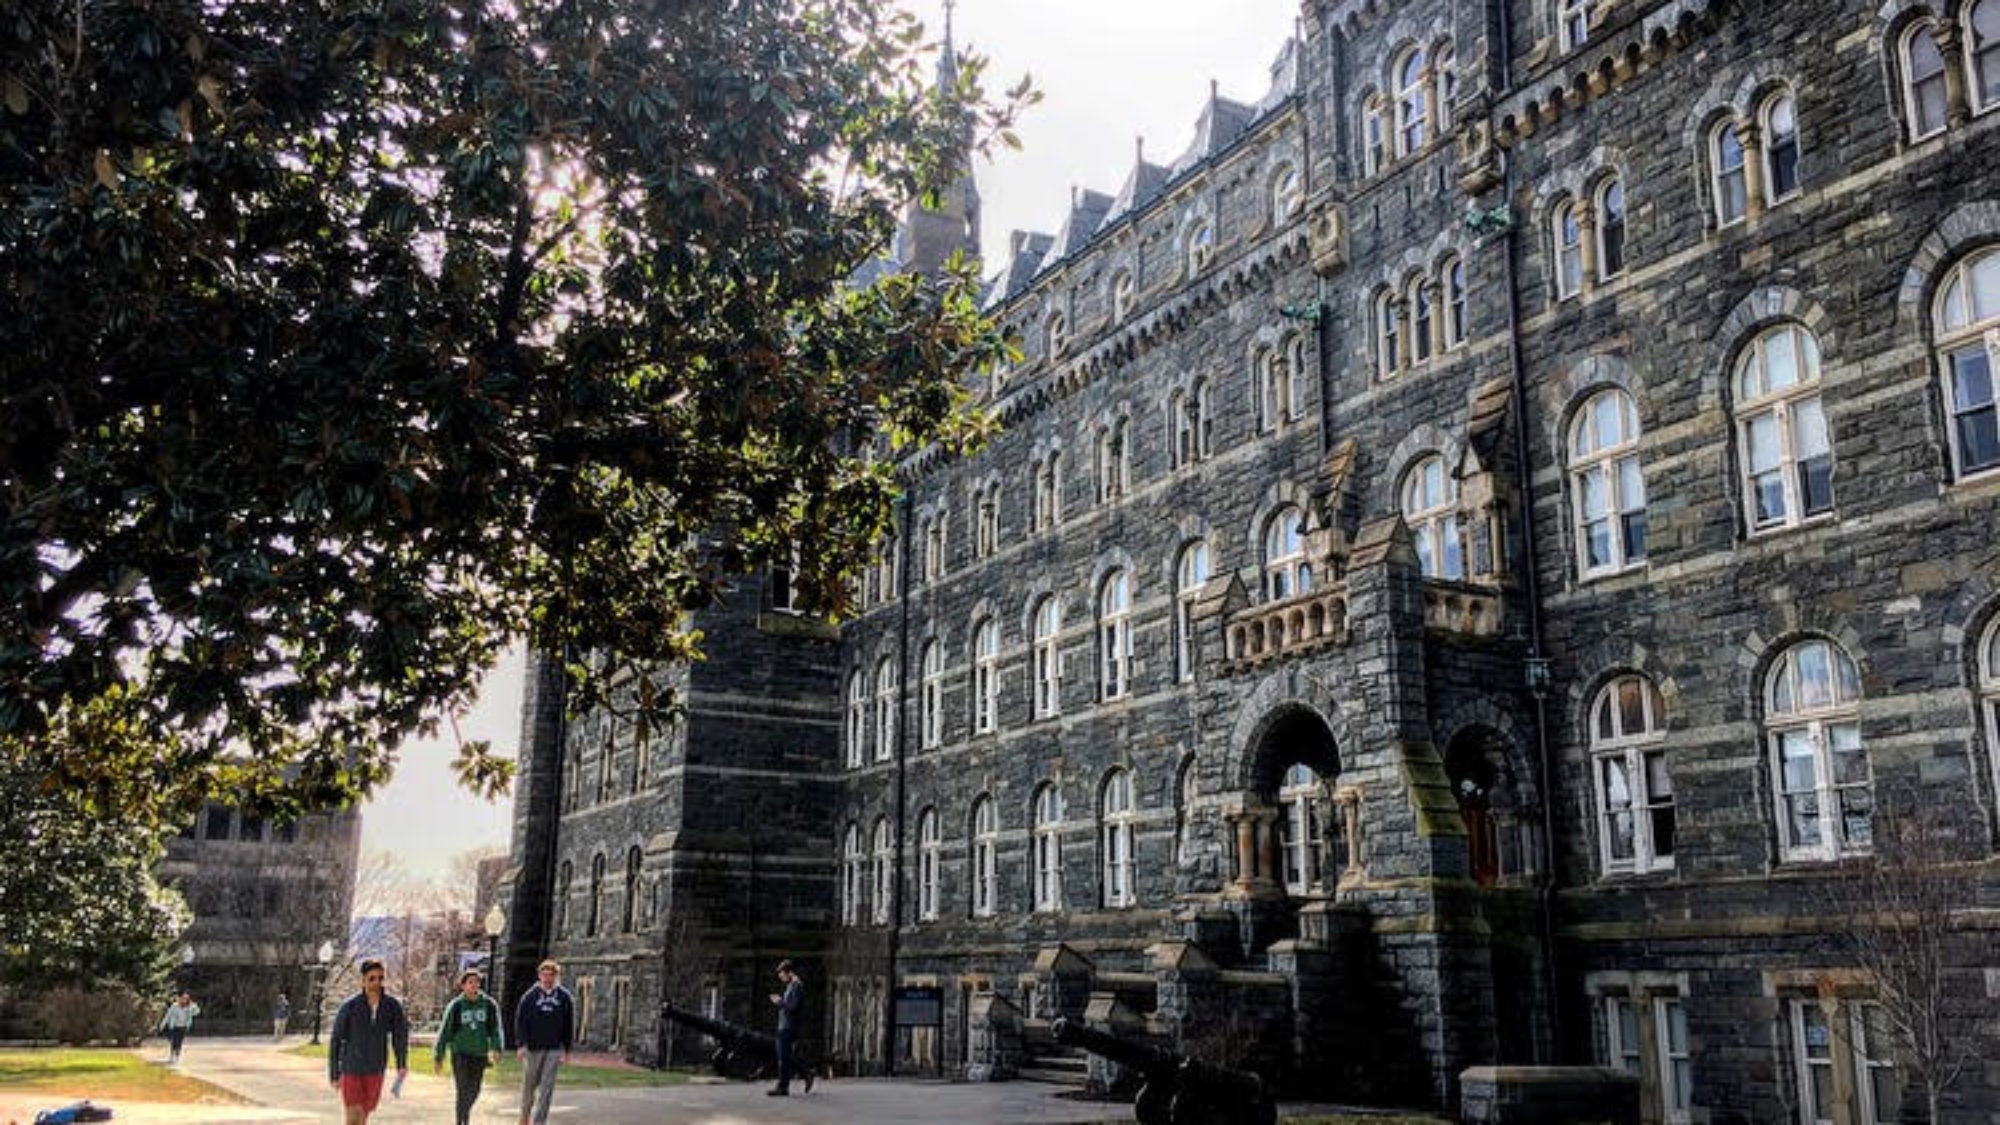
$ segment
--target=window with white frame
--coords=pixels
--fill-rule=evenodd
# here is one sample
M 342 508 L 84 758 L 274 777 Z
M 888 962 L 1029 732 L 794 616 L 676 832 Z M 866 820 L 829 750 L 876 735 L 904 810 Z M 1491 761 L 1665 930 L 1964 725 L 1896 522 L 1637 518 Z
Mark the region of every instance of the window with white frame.
M 1619 572 L 1645 561 L 1647 542 L 1646 499 L 1638 447 L 1640 433 L 1633 397 L 1619 388 L 1606 388 L 1588 398 L 1573 419 L 1570 440 L 1570 470 L 1575 511 L 1580 573 L 1586 578 Z
M 1195 222 L 1189 229 L 1185 237 L 1184 254 L 1186 272 L 1190 276 L 1196 275 L 1207 269 L 1213 259 L 1215 248 L 1215 234 L 1213 225 L 1205 218 Z
M 1061 670 L 1060 651 L 1061 609 L 1059 599 L 1053 595 L 1046 595 L 1039 601 L 1033 615 L 1032 659 L 1034 683 L 1033 702 L 1033 718 L 1045 718 L 1059 714 L 1061 698 Z
M 1397 156 L 1409 156 L 1424 146 L 1427 135 L 1429 119 L 1428 101 L 1429 96 L 1425 54 L 1422 49 L 1412 47 L 1399 58 L 1394 70 L 1396 94 Z
M 1801 188 L 1799 160 L 1800 150 L 1795 100 L 1788 91 L 1778 91 L 1765 100 L 1760 111 L 1761 131 L 1765 169 L 1764 186 L 1770 203 L 1774 205 L 1796 196 Z
M 1129 694 L 1131 687 L 1132 646 L 1130 585 L 1127 573 L 1120 568 L 1107 576 L 1101 586 L 1099 597 L 1100 699 L 1111 700 Z
M 1136 892 L 1133 882 L 1133 853 L 1135 809 L 1131 774 L 1119 767 L 1111 771 L 1103 787 L 1100 812 L 1103 869 L 1102 880 L 1104 906 L 1112 908 L 1132 906 L 1136 901 Z
M 1785 323 L 1762 332 L 1739 359 L 1735 384 L 1747 524 L 1753 532 L 1793 526 L 1833 510 L 1833 455 L 1829 430 L 1820 399 L 1820 354 L 1815 336 L 1800 325 Z
M 1132 314 L 1135 300 L 1135 284 L 1133 276 L 1130 272 L 1121 272 L 1114 278 L 1111 288 L 1112 315 L 1114 322 L 1122 323 Z
M 1663 702 L 1652 682 L 1640 675 L 1622 675 L 1601 689 L 1591 709 L 1590 741 L 1599 811 L 1600 860 L 1605 873 L 1640 873 L 1673 868 L 1675 833 L 1674 793 L 1667 759 Z
M 1060 522 L 1062 514 L 1061 457 L 1060 452 L 1052 452 L 1037 465 L 1035 472 L 1034 497 L 1035 529 L 1039 531 L 1054 527 Z
M 1873 791 L 1871 767 L 1861 740 L 1858 713 L 1860 694 L 1858 669 L 1845 651 L 1827 640 L 1814 639 L 1798 642 L 1783 652 L 1770 671 L 1766 693 L 1766 732 L 1769 742 L 1782 853 L 1785 860 L 1825 860 L 1868 851 L 1872 842 Z
M 1566 53 L 1585 45 L 1589 36 L 1590 8 L 1593 0 L 1555 0 L 1557 28 L 1560 51 Z
M 1436 320 L 1432 296 L 1432 288 L 1427 278 L 1420 275 L 1410 279 L 1405 291 L 1405 306 L 1410 312 L 1411 323 L 1409 330 L 1413 363 L 1425 363 L 1431 358 Z
M 1989 753 L 1993 759 L 1996 787 L 2000 787 L 2000 616 L 1987 626 L 1979 651 L 1980 690 L 1987 731 Z
M 1851 1035 L 1860 1120 L 1866 1125 L 1890 1125 L 1901 1120 L 1902 1082 L 1895 1059 L 1894 1046 L 1898 1033 L 1883 1005 L 1872 1000 L 1847 1004 L 1852 1022 Z
M 1664 1120 L 1670 1125 L 1681 1125 L 1691 1120 L 1692 1098 L 1692 1058 L 1686 1009 L 1679 997 L 1660 997 L 1655 999 L 1656 1035 L 1659 1057 L 1659 1090 Z
M 1315 893 L 1324 890 L 1322 863 L 1324 844 L 1324 793 L 1320 778 L 1313 769 L 1301 763 L 1290 766 L 1283 777 L 1278 797 L 1280 808 L 1280 849 L 1284 887 L 1291 894 Z
M 874 825 L 873 836 L 871 892 L 873 908 L 872 919 L 877 925 L 888 924 L 891 920 L 892 899 L 891 886 L 893 852 L 890 826 L 886 817 L 878 817 Z
M 1909 135 L 1912 140 L 1919 140 L 1943 131 L 1947 118 L 1947 96 L 1946 63 L 1938 42 L 1934 23 L 1928 19 L 1915 21 L 1902 35 L 1899 52 L 1902 64 L 1905 108 Z
M 1304 337 L 1295 335 L 1288 339 L 1284 348 L 1286 359 L 1287 381 L 1284 395 L 1281 401 L 1288 418 L 1295 420 L 1304 416 L 1308 371 L 1306 353 L 1306 342 Z
M 1443 458 L 1434 454 L 1423 458 L 1406 472 L 1401 493 L 1403 518 L 1411 531 L 1422 577 L 1462 581 L 1467 574 L 1461 515 L 1458 509 L 1458 481 L 1446 470 Z
M 1067 349 L 1069 337 L 1067 318 L 1063 313 L 1059 312 L 1050 315 L 1046 322 L 1047 347 L 1050 358 L 1054 358 L 1064 353 Z
M 1271 198 L 1272 217 L 1274 224 L 1281 225 L 1299 215 L 1304 209 L 1304 195 L 1303 180 L 1297 167 L 1287 163 L 1279 169 L 1272 179 Z
M 988 617 L 981 620 L 974 629 L 972 702 L 973 710 L 973 726 L 976 733 L 988 733 L 996 730 L 999 664 L 999 626 L 996 619 Z
M 921 921 L 930 921 L 939 918 L 942 847 L 940 818 L 935 808 L 925 808 L 919 817 L 918 882 L 918 916 Z
M 1621 180 L 1614 175 L 1599 182 L 1594 196 L 1596 223 L 1597 255 L 1598 280 L 1610 279 L 1623 273 L 1625 268 L 1626 204 Z
M 798 553 L 796 547 L 792 549 L 790 562 L 783 564 L 772 564 L 767 571 L 767 588 L 770 610 L 779 613 L 801 613 L 800 593 L 797 586 L 798 564 Z
M 1096 447 L 1096 472 L 1099 503 L 1107 503 L 1125 495 L 1129 484 L 1129 424 L 1123 417 L 1107 423 L 1099 430 Z
M 920 729 L 923 748 L 939 747 L 943 740 L 943 690 L 945 670 L 943 646 L 934 639 L 926 642 L 921 655 Z
M 1266 526 L 1264 538 L 1264 564 L 1266 595 L 1271 602 L 1281 601 L 1310 591 L 1315 584 L 1312 569 L 1306 557 L 1306 524 L 1303 510 L 1295 506 L 1286 506 L 1272 516 Z
M 875 760 L 879 762 L 888 760 L 893 756 L 897 708 L 895 667 L 891 658 L 885 657 L 878 662 L 875 679 L 875 729 L 876 733 Z
M 1443 313 L 1444 345 L 1447 350 L 1464 345 L 1468 337 L 1466 277 L 1464 264 L 1457 256 L 1446 258 L 1438 270 L 1443 297 Z
M 1691 1120 L 1691 1086 L 1692 1070 L 1685 1008 L 1681 999 L 1675 996 L 1611 995 L 1604 997 L 1605 1064 L 1628 1072 L 1640 1078 L 1642 1096 L 1651 1101 L 1657 1098 L 1658 1116 L 1648 1113 L 1646 1118 L 1672 1125 L 1683 1125 Z M 1654 1052 L 1648 1059 L 1643 1032 L 1647 1020 L 1653 1023 Z
M 1576 203 L 1564 198 L 1551 213 L 1552 234 L 1556 260 L 1555 279 L 1557 298 L 1564 299 L 1575 296 L 1581 291 L 1584 278 L 1582 231 Z
M 999 830 L 996 805 L 990 797 L 982 795 L 975 801 L 972 814 L 971 851 L 971 909 L 974 916 L 992 916 L 997 910 L 997 853 Z
M 848 684 L 848 705 L 846 715 L 846 762 L 849 768 L 858 768 L 865 763 L 866 722 L 868 709 L 868 689 L 866 677 L 859 668 L 850 673 Z
M 1995 374 L 2000 371 L 2000 247 L 1989 247 L 1960 261 L 1949 271 L 1937 293 L 1934 318 L 1938 364 L 1945 383 L 1944 396 L 1950 420 L 1949 431 L 1955 476 L 1961 479 L 2000 469 L 2000 417 L 1996 417 Z
M 1031 843 L 1034 860 L 1034 908 L 1038 913 L 1063 910 L 1063 877 L 1061 836 L 1064 814 L 1063 802 L 1059 789 L 1052 783 L 1043 783 L 1037 790 L 1034 798 Z
M 1718 225 L 1728 226 L 1744 219 L 1747 213 L 1748 202 L 1745 155 L 1740 132 L 1733 118 L 1724 118 L 1712 128 L 1709 138 L 1712 189 Z
M 1641 1015 L 1639 1002 L 1632 997 L 1619 995 L 1605 997 L 1606 1035 L 1606 1065 L 1636 1075 L 1644 1075 L 1644 1055 L 1641 1036 Z
M 1375 175 L 1386 165 L 1388 157 L 1388 136 L 1386 106 L 1381 94 L 1371 92 L 1363 98 L 1361 137 L 1363 144 L 1363 160 L 1365 175 Z
M 842 856 L 843 891 L 842 898 L 842 923 L 849 926 L 858 924 L 862 916 L 862 906 L 864 861 L 862 853 L 861 831 L 858 824 L 850 822 L 845 835 Z
M 997 484 L 977 490 L 974 504 L 974 540 L 975 554 L 981 558 L 991 557 L 997 550 L 999 535 L 999 511 L 1000 491 Z
M 1816 998 L 1797 997 L 1789 1000 L 1788 1011 L 1799 1117 L 1801 1125 L 1831 1125 L 1843 1119 L 1862 1125 L 1888 1125 L 1901 1119 L 1902 1083 L 1893 1056 L 1895 1032 L 1879 1002 L 1850 1000 L 1832 1003 Z M 1841 1116 L 1836 1092 L 1843 1081 L 1851 1089 L 1851 1115 Z M 1836 1068 L 1845 1072 L 1837 1079 Z
M 1455 49 L 1448 42 L 1437 46 L 1433 52 L 1432 65 L 1433 78 L 1437 92 L 1437 113 L 1436 132 L 1439 137 L 1449 136 L 1454 124 L 1453 109 L 1458 87 L 1455 63 Z
M 1976 115 L 2000 108 L 2000 0 L 1977 0 L 1964 11 L 1965 28 L 1964 35 L 1972 109 Z
M 1397 374 L 1402 364 L 1400 315 L 1395 294 L 1389 289 L 1378 291 L 1373 301 L 1372 319 L 1374 327 L 1376 369 L 1378 377 L 1389 378 Z
M 1183 546 L 1176 567 L 1175 610 L 1174 625 L 1175 631 L 1176 679 L 1183 682 L 1193 679 L 1196 664 L 1195 627 L 1195 611 L 1203 589 L 1209 578 L 1209 564 L 1208 547 L 1204 541 L 1198 540 Z

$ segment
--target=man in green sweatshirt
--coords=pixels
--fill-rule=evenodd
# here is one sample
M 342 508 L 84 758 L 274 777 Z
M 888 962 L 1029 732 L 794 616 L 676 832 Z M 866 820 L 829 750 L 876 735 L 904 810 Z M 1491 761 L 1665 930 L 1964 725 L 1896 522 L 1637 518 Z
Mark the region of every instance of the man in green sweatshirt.
M 441 1071 L 445 1054 L 450 1052 L 456 1091 L 456 1125 L 469 1125 L 473 1106 L 481 1092 L 486 1066 L 497 1062 L 504 1045 L 500 1011 L 496 1002 L 481 991 L 482 977 L 476 969 L 462 973 L 459 983 L 461 991 L 445 1009 L 434 1050 L 434 1070 Z

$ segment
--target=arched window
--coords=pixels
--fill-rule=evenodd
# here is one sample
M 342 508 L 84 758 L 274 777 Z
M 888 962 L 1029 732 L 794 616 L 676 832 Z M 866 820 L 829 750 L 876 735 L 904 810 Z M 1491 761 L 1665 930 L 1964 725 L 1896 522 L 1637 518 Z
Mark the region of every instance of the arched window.
M 1197 539 L 1182 548 L 1176 569 L 1175 612 L 1175 657 L 1176 679 L 1184 682 L 1194 678 L 1196 659 L 1194 613 L 1203 588 L 1209 577 L 1209 557 L 1206 543 Z
M 1187 233 L 1184 249 L 1187 274 L 1191 277 L 1204 271 L 1212 261 L 1215 247 L 1214 227 L 1204 219 L 1196 222 Z
M 1453 107 L 1457 90 L 1457 77 L 1455 67 L 1455 50 L 1449 43 L 1438 45 L 1433 54 L 1432 69 L 1437 91 L 1437 134 L 1441 137 L 1448 136 L 1454 126 Z
M 1195 426 L 1192 396 L 1186 391 L 1177 389 L 1171 394 L 1168 405 L 1168 419 L 1171 435 L 1169 451 L 1171 467 L 1177 469 L 1193 463 L 1195 459 Z
M 1653 684 L 1643 676 L 1624 674 L 1601 689 L 1591 709 L 1590 736 L 1600 817 L 1600 857 L 1605 873 L 1627 872 L 1640 873 L 1673 867 L 1674 846 L 1674 796 L 1664 743 L 1664 706 Z
M 1965 10 L 1965 41 L 1973 112 L 1977 115 L 2000 107 L 2000 0 L 1977 0 Z
M 976 524 L 974 538 L 976 555 L 981 558 L 991 557 L 997 550 L 999 531 L 998 511 L 1000 498 L 999 489 L 996 485 L 979 490 L 975 504 L 975 516 Z
M 1979 668 L 1980 692 L 1986 724 L 1989 755 L 1993 758 L 1996 785 L 2000 787 L 2000 616 L 1996 616 L 1986 629 L 1979 650 Z
M 1741 445 L 1746 515 L 1752 531 L 1795 526 L 1809 518 L 1832 511 L 1833 458 L 1829 430 L 1821 405 L 1819 352 L 1815 337 L 1802 326 L 1787 324 L 1768 329 L 1751 344 L 1739 362 L 1736 381 L 1738 426 Z
M 1099 503 L 1108 503 L 1124 495 L 1129 484 L 1129 424 L 1121 417 L 1105 425 L 1099 430 L 1096 448 L 1096 471 Z
M 942 646 L 935 640 L 929 640 L 923 647 L 921 658 L 922 677 L 920 699 L 920 725 L 923 747 L 934 748 L 942 744 L 944 727 L 942 701 L 944 677 L 944 659 Z
M 1570 468 L 1576 520 L 1580 573 L 1587 577 L 1617 572 L 1645 560 L 1647 529 L 1644 486 L 1637 446 L 1640 433 L 1632 397 L 1623 390 L 1612 388 L 1596 393 L 1580 407 L 1572 424 L 1570 443 Z
M 1366 175 L 1375 175 L 1386 165 L 1388 157 L 1388 147 L 1385 103 L 1380 95 L 1372 92 L 1365 96 L 1363 103 L 1361 132 L 1363 147 L 1363 162 Z
M 598 934 L 602 918 L 606 861 L 603 853 L 597 853 L 592 859 L 587 907 L 585 936 L 593 937 Z
M 1937 41 L 1934 24 L 1927 19 L 1912 23 L 1901 39 L 1901 56 L 1905 89 L 1905 103 L 1910 139 L 1917 140 L 1936 134 L 1945 128 L 1947 116 L 1945 61 Z
M 1293 764 L 1284 776 L 1279 794 L 1280 814 L 1280 847 L 1284 886 L 1292 895 L 1324 891 L 1322 861 L 1324 842 L 1324 794 L 1317 773 L 1303 764 Z
M 1429 120 L 1426 61 L 1424 53 L 1420 48 L 1410 48 L 1399 60 L 1395 69 L 1396 85 L 1397 147 L 1398 156 L 1408 156 L 1422 147 L 1426 139 Z
M 1059 790 L 1051 783 L 1043 783 L 1035 793 L 1032 838 L 1034 865 L 1034 909 L 1039 912 L 1060 911 L 1063 907 L 1061 836 L 1063 816 L 1063 802 Z
M 1780 91 L 1766 99 L 1760 112 L 1765 164 L 1765 187 L 1770 203 L 1777 204 L 1795 196 L 1800 192 L 1799 143 L 1795 101 L 1789 92 Z
M 918 912 L 920 921 L 931 921 L 939 917 L 942 848 L 940 819 L 935 808 L 925 808 L 919 816 L 918 895 Z
M 1444 259 L 1439 270 L 1439 278 L 1444 300 L 1444 344 L 1447 349 L 1455 348 L 1465 343 L 1467 338 L 1467 302 L 1465 268 L 1461 260 L 1455 256 Z
M 1132 274 L 1128 272 L 1122 272 L 1112 281 L 1111 300 L 1113 320 L 1121 323 L 1129 317 L 1134 308 L 1135 284 Z
M 1295 420 L 1303 414 L 1304 394 L 1303 371 L 1304 352 L 1302 343 L 1294 338 L 1281 347 L 1266 348 L 1259 351 L 1256 361 L 1259 417 L 1263 429 L 1270 430 L 1288 420 Z
M 999 832 L 996 806 L 990 797 L 982 795 L 974 803 L 972 815 L 972 852 L 971 856 L 972 914 L 981 917 L 994 915 L 997 908 L 997 849 Z
M 1406 289 L 1406 304 L 1411 314 L 1410 338 L 1413 363 L 1423 363 L 1428 361 L 1432 353 L 1436 318 L 1434 312 L 1431 287 L 1426 278 L 1419 276 L 1410 280 Z
M 877 925 L 891 922 L 892 898 L 891 880 L 893 855 L 890 825 L 886 817 L 877 817 L 873 831 L 871 894 L 873 905 L 872 918 Z
M 1207 378 L 1201 378 L 1195 382 L 1191 399 L 1193 415 L 1194 443 L 1195 459 L 1204 460 L 1211 456 L 1213 451 L 1213 434 L 1215 414 L 1213 404 L 1212 384 Z
M 1565 198 L 1551 212 L 1552 235 L 1555 254 L 1555 283 L 1558 300 L 1568 298 L 1580 293 L 1584 278 L 1583 251 L 1581 226 L 1575 203 Z
M 1589 17 L 1592 0 L 1555 0 L 1558 38 L 1561 51 L 1565 53 L 1575 50 L 1587 42 L 1589 34 Z
M 1033 614 L 1034 632 L 1032 651 L 1034 686 L 1033 717 L 1040 718 L 1053 716 L 1060 713 L 1061 691 L 1061 666 L 1059 648 L 1059 637 L 1061 626 L 1061 609 L 1059 600 L 1053 594 L 1042 598 Z
M 570 908 L 573 878 L 573 864 L 565 859 L 560 865 L 557 883 L 555 928 L 557 938 L 568 938 L 570 926 Z
M 1304 191 L 1302 178 L 1296 166 L 1288 164 L 1281 167 L 1272 180 L 1271 206 L 1274 225 L 1281 225 L 1301 214 L 1304 206 Z
M 1305 593 L 1313 588 L 1313 575 L 1305 554 L 1305 515 L 1298 507 L 1286 506 L 1272 516 L 1266 527 L 1264 538 L 1264 556 L 1267 598 L 1272 601 L 1280 601 Z
M 1458 482 L 1446 469 L 1441 457 L 1431 454 L 1412 466 L 1405 476 L 1402 489 L 1403 517 L 1412 534 L 1421 574 L 1428 578 L 1463 580 L 1466 575 L 1466 563 L 1458 501 Z
M 1114 570 L 1103 582 L 1099 594 L 1100 698 L 1106 700 L 1120 698 L 1130 692 L 1132 647 L 1130 586 L 1126 571 Z
M 862 916 L 863 873 L 864 863 L 859 825 L 850 821 L 845 835 L 842 856 L 843 891 L 842 896 L 842 923 L 849 926 L 858 924 Z
M 1995 373 L 2000 370 L 2000 247 L 1990 247 L 1954 265 L 1938 291 L 1934 316 L 1938 363 L 1945 382 L 1944 400 L 1950 413 L 1950 437 L 1955 474 L 1960 479 L 2000 468 L 2000 420 L 1996 420 Z M 2000 3 L 1989 5 L 2000 11 Z
M 1066 352 L 1068 341 L 1068 326 L 1065 314 L 1058 312 L 1051 315 L 1046 322 L 1047 347 L 1050 358 L 1054 358 Z
M 1134 800 L 1130 773 L 1121 768 L 1112 771 L 1104 784 L 1100 812 L 1102 830 L 1103 892 L 1104 906 L 1112 908 L 1131 906 L 1136 902 L 1136 889 L 1133 884 Z
M 621 905 L 621 933 L 633 933 L 636 924 L 640 874 L 643 858 L 642 850 L 636 845 L 628 849 L 624 874 L 624 893 Z
M 1595 196 L 1595 210 L 1597 221 L 1597 267 L 1600 280 L 1616 277 L 1625 271 L 1626 205 L 1621 181 L 1614 176 L 1606 178 L 1598 187 Z
M 945 517 L 940 513 L 925 520 L 922 526 L 924 550 L 923 568 L 926 581 L 934 582 L 943 576 L 946 568 L 945 539 Z
M 897 705 L 895 668 L 892 659 L 885 656 L 878 662 L 875 679 L 876 736 L 875 761 L 888 761 L 894 756 Z
M 1748 202 L 1744 151 L 1739 130 L 1734 119 L 1724 119 L 1716 124 L 1710 134 L 1710 158 L 1714 199 L 1719 226 L 1727 226 L 1742 220 L 1746 215 Z
M 1393 377 L 1398 373 L 1402 360 L 1400 349 L 1400 319 L 1395 294 L 1385 288 L 1374 297 L 1372 317 L 1374 328 L 1377 375 L 1383 378 Z
M 1771 669 L 1766 696 L 1766 730 L 1770 745 L 1782 853 L 1785 859 L 1832 859 L 1842 854 L 1868 851 L 1872 841 L 1873 792 L 1870 765 L 1862 745 L 1858 717 L 1860 694 L 1858 669 L 1842 649 L 1826 640 L 1802 640 L 1785 651 Z
M 848 705 L 846 715 L 846 762 L 849 768 L 859 768 L 865 761 L 866 720 L 868 705 L 868 691 L 866 678 L 861 670 L 857 669 L 850 674 L 848 685 Z
M 973 659 L 973 725 L 976 733 L 987 733 L 996 729 L 999 661 L 999 626 L 995 619 L 989 617 L 981 620 L 974 630 Z

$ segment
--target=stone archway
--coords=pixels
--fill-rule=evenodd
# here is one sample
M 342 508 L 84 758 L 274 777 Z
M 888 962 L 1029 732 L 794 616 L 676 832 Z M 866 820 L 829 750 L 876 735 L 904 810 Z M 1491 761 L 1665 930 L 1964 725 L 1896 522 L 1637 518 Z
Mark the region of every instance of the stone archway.
M 1333 792 L 1341 768 L 1338 750 L 1331 727 L 1315 709 L 1296 701 L 1275 706 L 1258 721 L 1245 747 L 1239 790 L 1227 813 L 1231 828 L 1233 876 L 1226 893 L 1231 899 L 1268 904 L 1279 911 L 1258 911 L 1255 918 L 1245 918 L 1260 935 L 1247 944 L 1254 947 L 1296 932 L 1296 922 L 1285 917 L 1305 902 L 1329 897 L 1340 869 L 1335 846 L 1340 838 Z
M 1530 831 L 1531 806 L 1516 767 L 1517 755 L 1512 741 L 1490 726 L 1478 724 L 1465 727 L 1453 736 L 1445 749 L 1444 764 L 1458 808 L 1465 823 L 1468 875 L 1475 883 L 1486 888 L 1521 879 L 1533 873 L 1534 840 Z

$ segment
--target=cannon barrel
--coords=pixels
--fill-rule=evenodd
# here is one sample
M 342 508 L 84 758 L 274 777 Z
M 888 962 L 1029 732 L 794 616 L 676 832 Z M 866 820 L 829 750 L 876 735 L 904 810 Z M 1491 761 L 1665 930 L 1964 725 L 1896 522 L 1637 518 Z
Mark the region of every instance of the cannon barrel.
M 687 1009 L 668 1001 L 662 1003 L 662 1015 L 672 1021 L 696 1029 L 728 1046 L 755 1044 L 775 1053 L 776 1041 L 771 1036 Z
M 1051 1030 L 1056 1041 L 1062 1045 L 1076 1047 L 1099 1055 L 1119 1065 L 1144 1074 L 1148 1080 L 1163 1079 L 1178 1072 L 1184 1060 L 1174 1053 L 1145 1044 L 1127 1041 L 1109 1033 L 1098 1031 L 1065 1016 L 1054 1021 Z
M 1057 1043 L 1084 1049 L 1143 1075 L 1144 1084 L 1135 1103 L 1135 1119 L 1142 1125 L 1277 1125 L 1276 1106 L 1257 1073 L 1217 1065 L 1099 1031 L 1063 1017 L 1054 1022 L 1052 1031 Z

